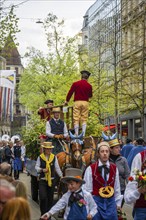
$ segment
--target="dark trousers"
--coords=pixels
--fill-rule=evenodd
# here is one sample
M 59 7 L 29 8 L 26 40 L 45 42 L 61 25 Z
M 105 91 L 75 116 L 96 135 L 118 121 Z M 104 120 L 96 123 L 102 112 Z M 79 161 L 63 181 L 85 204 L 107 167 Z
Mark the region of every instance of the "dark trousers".
M 54 188 L 54 184 L 53 183 L 51 187 L 48 186 L 48 182 L 45 180 L 40 180 L 39 183 L 39 191 L 40 207 L 41 215 L 42 215 L 48 211 L 50 210 L 50 209 L 53 205 Z
M 19 170 L 14 170 L 14 177 L 15 179 L 19 179 Z

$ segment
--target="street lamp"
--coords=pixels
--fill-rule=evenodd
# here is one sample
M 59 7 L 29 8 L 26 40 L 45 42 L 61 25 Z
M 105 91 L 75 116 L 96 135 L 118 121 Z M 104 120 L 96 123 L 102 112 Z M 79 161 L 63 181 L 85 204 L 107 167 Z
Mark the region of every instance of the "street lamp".
M 35 22 L 38 24 L 43 24 L 43 22 L 39 19 L 39 20 Z

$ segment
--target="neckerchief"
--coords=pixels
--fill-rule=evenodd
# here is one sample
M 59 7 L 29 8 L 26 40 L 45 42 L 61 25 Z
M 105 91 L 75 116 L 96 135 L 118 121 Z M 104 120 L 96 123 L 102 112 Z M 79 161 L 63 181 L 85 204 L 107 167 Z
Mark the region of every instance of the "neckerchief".
M 83 199 L 83 196 L 79 194 L 82 192 L 82 189 L 77 192 L 72 192 L 69 198 L 68 202 L 68 206 L 70 206 L 75 202 L 80 201 L 78 200 Z
M 109 167 L 108 169 L 107 165 L 102 165 L 98 167 L 98 169 L 102 176 L 102 169 L 104 169 L 104 179 L 106 182 L 107 178 L 107 174 L 109 173 Z
M 46 181 L 48 181 L 48 186 L 52 186 L 51 175 L 51 169 L 50 165 L 53 160 L 55 156 L 55 155 L 51 153 L 49 156 L 48 160 L 47 160 L 45 155 L 43 152 L 40 156 L 42 159 L 43 160 L 46 162 L 46 169 L 48 169 L 48 172 L 46 173 L 45 174 Z

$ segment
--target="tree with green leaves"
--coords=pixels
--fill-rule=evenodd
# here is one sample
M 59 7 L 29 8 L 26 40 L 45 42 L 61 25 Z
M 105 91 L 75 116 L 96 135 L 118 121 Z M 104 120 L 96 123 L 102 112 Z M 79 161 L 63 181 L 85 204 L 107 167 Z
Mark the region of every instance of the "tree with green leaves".
M 64 103 L 67 92 L 74 81 L 80 79 L 79 66 L 78 60 L 77 45 L 77 41 L 76 37 L 72 38 L 62 36 L 62 32 L 64 21 L 60 21 L 55 15 L 49 14 L 47 18 L 44 22 L 44 26 L 46 34 L 48 41 L 48 52 L 46 56 L 43 55 L 41 51 L 37 51 L 35 48 L 30 48 L 28 53 L 26 54 L 29 59 L 29 62 L 22 75 L 21 80 L 19 86 L 19 96 L 22 104 L 25 106 L 37 117 L 37 111 L 44 101 L 49 98 L 54 100 L 54 105 L 59 105 Z M 98 121 L 95 113 L 94 115 L 95 110 L 91 110 L 90 115 L 89 122 L 88 135 L 100 135 L 102 125 L 97 127 Z M 70 103 L 72 106 L 73 100 Z
M 0 8 L 0 41 L 0 54 L 4 56 L 5 58 L 5 51 L 3 51 L 3 49 L 6 45 L 7 43 L 7 49 L 10 48 L 12 48 L 18 45 L 19 44 L 15 42 L 17 41 L 16 35 L 19 31 L 20 32 L 18 25 L 18 23 L 19 19 L 17 17 L 14 12 L 14 6 L 10 6 L 9 8 L 8 6 L 8 12 L 3 11 L 3 7 Z M 9 40 L 12 39 L 13 39 L 13 41 Z M 8 54 L 7 55 L 8 57 Z

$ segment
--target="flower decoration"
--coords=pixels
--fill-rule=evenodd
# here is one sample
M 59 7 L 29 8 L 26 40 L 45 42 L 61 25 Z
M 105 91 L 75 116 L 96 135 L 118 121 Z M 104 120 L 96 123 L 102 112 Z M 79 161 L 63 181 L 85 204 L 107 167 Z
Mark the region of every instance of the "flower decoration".
M 143 172 L 138 169 L 135 168 L 133 171 L 134 176 L 130 176 L 129 179 L 129 181 L 133 182 L 131 181 L 136 181 L 138 183 L 138 187 L 146 187 L 146 174 L 143 170 Z M 145 193 L 144 198 L 146 201 L 146 195 Z
M 117 210 L 118 218 L 118 220 L 127 220 L 126 213 L 120 210 Z
M 81 199 L 77 202 L 80 207 L 82 207 L 82 206 L 87 204 L 87 202 L 83 199 Z

